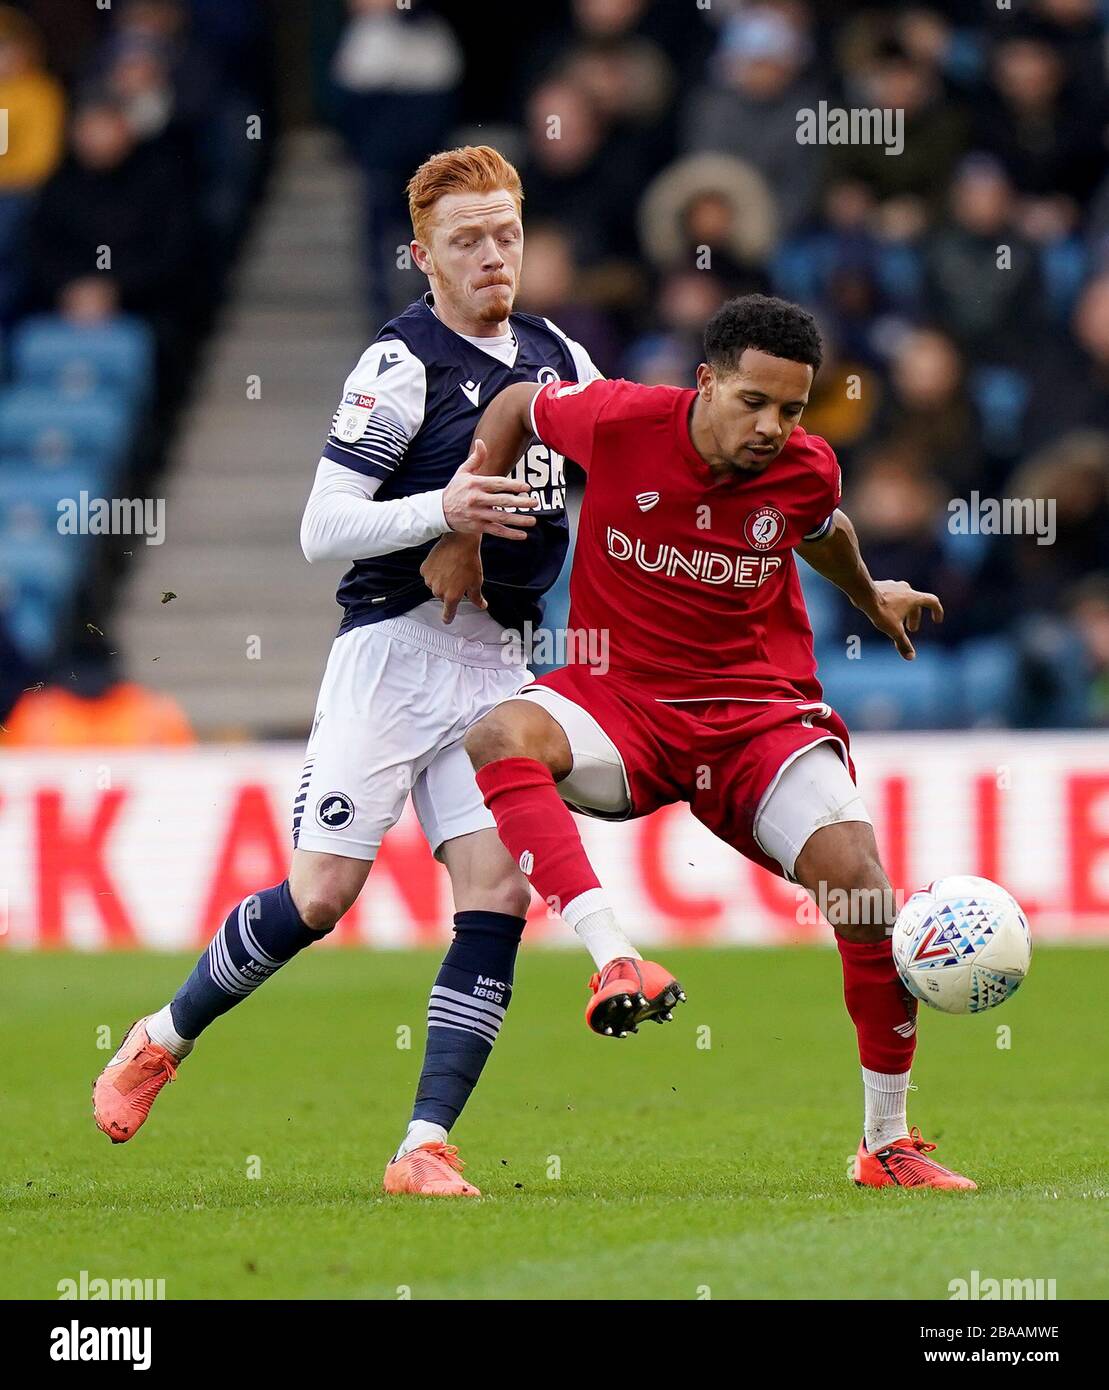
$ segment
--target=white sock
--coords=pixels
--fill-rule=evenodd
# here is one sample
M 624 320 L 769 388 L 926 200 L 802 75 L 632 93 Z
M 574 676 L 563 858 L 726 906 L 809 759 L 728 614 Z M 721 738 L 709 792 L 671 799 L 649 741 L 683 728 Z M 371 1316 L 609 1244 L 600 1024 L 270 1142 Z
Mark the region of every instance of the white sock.
M 577 933 L 592 956 L 599 971 L 612 960 L 618 958 L 642 958 L 621 929 L 602 889 L 592 889 L 580 894 L 562 909 L 561 916 Z
M 185 1058 L 193 1049 L 196 1041 L 181 1037 L 174 1028 L 170 1005 L 166 1004 L 162 1009 L 148 1017 L 145 1024 L 148 1035 L 152 1041 L 165 1048 L 178 1060 Z
M 431 1142 L 447 1142 L 448 1131 L 440 1125 L 420 1120 L 412 1120 L 409 1125 L 406 1136 L 394 1157 L 394 1161 L 424 1144 Z
M 911 1072 L 888 1074 L 872 1071 L 862 1067 L 865 1099 L 864 1140 L 867 1150 L 872 1153 L 901 1138 L 908 1137 L 906 1111 Z

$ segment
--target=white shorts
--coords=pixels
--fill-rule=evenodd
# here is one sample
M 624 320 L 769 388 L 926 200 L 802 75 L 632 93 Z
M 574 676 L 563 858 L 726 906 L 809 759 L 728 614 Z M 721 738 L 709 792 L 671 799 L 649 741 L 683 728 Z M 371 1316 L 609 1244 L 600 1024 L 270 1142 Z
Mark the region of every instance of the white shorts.
M 844 762 L 840 742 L 831 738 L 804 748 L 785 763 L 764 794 L 754 817 L 754 836 L 761 849 L 778 862 L 791 882 L 797 857 L 812 834 L 824 825 L 854 821 L 873 824 Z M 571 748 L 573 764 L 570 774 L 557 785 L 563 800 L 576 809 L 602 818 L 623 819 L 632 808 L 627 776 L 619 750 L 592 715 L 565 695 L 540 685 L 508 697 L 528 700 L 543 707 L 563 729 Z
M 293 843 L 298 848 L 372 861 L 387 831 L 398 821 L 411 791 L 418 819 L 434 854 L 451 838 L 496 826 L 483 801 L 461 741 L 469 726 L 532 678 L 524 665 L 506 662 L 504 647 L 470 640 L 403 617 L 351 629 L 334 640 L 323 679 L 293 815 Z

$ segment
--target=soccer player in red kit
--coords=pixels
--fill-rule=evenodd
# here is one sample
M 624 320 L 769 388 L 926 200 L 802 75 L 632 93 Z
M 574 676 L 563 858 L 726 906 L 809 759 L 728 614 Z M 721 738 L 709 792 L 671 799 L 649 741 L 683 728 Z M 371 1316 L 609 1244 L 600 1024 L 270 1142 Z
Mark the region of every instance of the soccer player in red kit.
M 973 1182 L 940 1166 L 905 1117 L 917 1013 L 894 968 L 890 935 L 897 912 L 867 812 L 855 785 L 847 727 L 822 697 L 794 551 L 845 593 L 907 660 L 924 611 L 942 620 L 940 600 L 901 581 L 873 581 L 840 503 L 840 471 L 832 447 L 799 424 L 822 353 L 812 316 L 783 300 L 748 295 L 723 305 L 707 326 L 696 391 L 612 381 L 510 386 L 486 410 L 475 436 L 486 445 L 485 472 L 507 473 L 531 433 L 584 468 L 587 478 L 571 579 L 570 632 L 603 633 L 604 663 L 573 663 L 543 677 L 478 720 L 465 739 L 478 782 L 502 840 L 533 885 L 581 935 L 599 963 L 588 1020 L 598 1032 L 622 1032 L 619 1010 L 633 1027 L 649 989 L 586 854 L 568 808 L 622 820 L 683 800 L 702 823 L 746 857 L 829 901 L 851 903 L 848 920 L 833 923 L 843 966 L 846 1005 L 857 1030 L 865 1092 L 864 1132 L 853 1167 L 858 1184 L 974 1188 Z M 480 539 L 452 535 L 424 566 L 433 589 L 450 607 L 480 587 Z

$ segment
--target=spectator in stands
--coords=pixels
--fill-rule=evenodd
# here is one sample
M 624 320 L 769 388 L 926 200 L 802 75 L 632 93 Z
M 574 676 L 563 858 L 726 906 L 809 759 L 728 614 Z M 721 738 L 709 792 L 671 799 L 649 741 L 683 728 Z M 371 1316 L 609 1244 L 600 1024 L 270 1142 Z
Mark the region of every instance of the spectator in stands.
M 125 747 L 183 745 L 197 741 L 185 715 L 172 697 L 119 678 L 112 658 L 104 651 L 85 643 L 72 658 L 60 663 L 50 684 L 25 691 L 6 720 L 6 731 L 0 734 L 0 748 Z
M 887 392 L 872 425 L 872 437 L 900 450 L 911 450 L 928 461 L 929 466 L 952 493 L 964 496 L 972 487 L 990 491 L 985 471 L 981 430 L 976 410 L 966 388 L 964 363 L 956 346 L 948 336 L 935 328 L 916 328 L 901 334 L 891 355 Z
M 1036 363 L 1033 378 L 1035 399 L 1042 407 L 1030 411 L 1026 434 L 1027 443 L 1035 448 L 1057 438 L 1061 422 L 1071 428 L 1083 426 L 1109 431 L 1109 275 L 1108 271 L 1087 282 L 1072 317 L 1072 339 L 1059 341 L 1051 352 L 1042 354 Z
M 639 210 L 639 238 L 645 252 L 658 271 L 693 268 L 712 273 L 728 295 L 766 291 L 770 285 L 764 267 L 777 235 L 777 210 L 775 197 L 765 178 L 752 164 L 729 155 L 705 154 L 687 156 L 666 167 L 651 183 L 642 197 Z
M 937 593 L 945 606 L 945 622 L 927 637 L 950 646 L 966 635 L 969 619 L 969 580 L 947 560 L 943 540 L 945 531 L 947 492 L 939 478 L 930 470 L 927 458 L 911 449 L 892 447 L 879 441 L 844 481 L 849 494 L 848 508 L 872 573 L 909 578 L 917 588 Z M 844 635 L 858 631 L 857 614 L 844 602 L 840 604 Z
M 1104 168 L 1105 156 L 1101 139 L 1105 118 L 1104 97 L 1097 98 L 1068 82 L 1067 65 L 1060 51 L 1042 38 L 1019 34 L 1000 40 L 991 55 L 991 88 L 975 121 L 976 139 L 1000 160 L 1017 192 L 1038 200 L 1068 201 L 1068 220 L 1076 220 L 1080 205 L 1089 199 Z
M 977 154 L 962 162 L 950 192 L 950 222 L 931 233 L 925 245 L 925 304 L 932 321 L 945 324 L 963 351 L 980 362 L 1025 366 L 1039 354 L 1041 337 L 1046 328 L 1045 302 L 1035 249 L 1016 227 L 1013 187 L 994 159 Z
M 404 192 L 410 173 L 428 155 L 446 146 L 456 109 L 456 95 L 463 68 L 462 53 L 451 30 L 438 15 L 396 6 L 395 0 L 348 0 L 349 19 L 332 64 L 332 79 L 338 96 L 340 127 L 364 180 L 365 259 L 370 313 L 376 324 L 390 316 L 398 298 L 410 289 L 407 279 L 397 286 L 396 247 L 409 243 Z
M 1109 572 L 1102 570 L 1085 578 L 1068 596 L 1069 615 L 1081 645 L 1084 658 L 1086 685 L 1086 707 L 1083 713 L 1090 725 L 1109 726 Z
M 803 6 L 778 9 L 758 4 L 727 21 L 713 63 L 713 80 L 696 88 L 687 102 L 682 127 L 682 144 L 686 150 L 730 153 L 751 162 L 764 176 L 775 194 L 782 231 L 791 233 L 810 215 L 817 198 L 823 163 L 815 147 L 798 144 L 798 110 L 814 109 L 829 92 L 806 74 L 810 53 L 802 22 Z
M 559 221 L 573 234 L 575 260 L 585 268 L 620 258 L 636 259 L 634 213 L 645 172 L 637 160 L 629 160 L 626 148 L 611 141 L 609 124 L 586 89 L 562 76 L 544 82 L 532 92 L 526 111 L 527 151 L 522 177 L 526 201 L 526 216 Z
M 519 309 L 548 318 L 555 322 L 573 339 L 589 346 L 590 356 L 604 375 L 612 375 L 616 368 L 618 340 L 611 316 L 593 302 L 588 277 L 582 276 L 574 262 L 571 237 L 559 223 L 529 221 L 526 233 L 526 250 L 517 303 Z
M 111 98 L 95 95 L 77 109 L 72 125 L 72 155 L 44 189 L 34 220 L 32 269 L 44 304 L 74 313 L 78 303 L 83 319 L 107 318 L 119 310 L 145 317 L 153 327 L 163 351 L 172 351 L 183 335 L 189 296 L 197 296 L 190 274 L 194 244 L 192 219 L 172 167 L 158 151 L 137 149 L 137 139 L 122 108 Z
M 256 65 L 250 61 L 236 63 L 214 43 L 206 50 L 193 31 L 200 16 L 195 3 L 187 9 L 181 0 L 126 0 L 110 40 L 104 45 L 95 71 L 98 83 L 121 100 L 141 141 L 159 140 L 180 165 L 180 177 L 187 184 L 206 238 L 206 273 L 211 279 L 221 276 L 234 234 L 239 230 L 265 146 L 263 140 L 246 138 L 249 115 L 258 111 Z M 250 17 L 241 0 L 224 3 L 225 39 L 241 43 L 250 30 Z
M 824 350 L 823 364 L 813 384 L 803 418 L 804 428 L 827 439 L 836 451 L 842 466 L 849 471 L 857 451 L 867 438 L 874 415 L 882 398 L 883 386 L 878 372 L 867 362 L 857 359 L 843 343 L 836 329 L 821 315 L 818 319 Z
M 830 164 L 835 177 L 860 180 L 873 190 L 880 202 L 906 200 L 919 206 L 926 217 L 936 217 L 942 210 L 943 194 L 959 157 L 966 147 L 967 122 L 960 108 L 945 91 L 935 63 L 909 53 L 898 39 L 890 39 L 878 44 L 873 54 L 863 60 L 858 70 L 845 73 L 851 105 L 903 112 L 903 150 L 891 157 L 884 145 L 856 143 L 832 146 L 829 150 Z
M 23 239 L 36 192 L 52 174 L 62 155 L 66 104 L 61 86 L 44 68 L 42 40 L 33 23 L 20 12 L 7 5 L 0 6 L 0 110 L 6 123 L 7 146 L 0 158 L 0 320 L 7 320 L 23 290 L 22 259 Z

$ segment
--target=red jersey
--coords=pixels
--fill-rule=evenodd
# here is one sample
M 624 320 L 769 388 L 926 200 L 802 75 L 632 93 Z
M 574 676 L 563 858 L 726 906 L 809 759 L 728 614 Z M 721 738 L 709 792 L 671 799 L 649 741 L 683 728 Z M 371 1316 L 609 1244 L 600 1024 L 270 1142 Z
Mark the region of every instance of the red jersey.
M 821 438 L 795 427 L 783 449 L 761 474 L 740 472 L 718 480 L 695 449 L 688 433 L 694 390 L 601 379 L 586 383 L 551 383 L 536 394 L 531 413 L 537 438 L 583 467 L 587 480 L 571 577 L 570 632 L 604 634 L 608 650 L 594 638 L 570 646 L 584 663 L 590 645 L 594 664 L 600 651 L 614 674 L 628 676 L 657 699 L 821 700 L 809 621 L 792 552 L 797 544 L 825 533 L 840 497 L 840 471 L 832 448 Z

